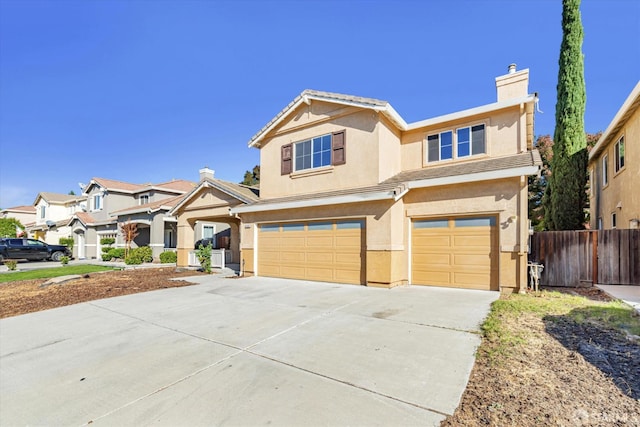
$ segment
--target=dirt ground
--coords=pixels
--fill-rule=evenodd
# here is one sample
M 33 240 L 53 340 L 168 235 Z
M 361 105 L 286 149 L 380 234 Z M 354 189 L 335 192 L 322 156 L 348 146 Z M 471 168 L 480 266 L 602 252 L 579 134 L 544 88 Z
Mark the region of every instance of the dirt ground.
M 89 273 L 82 278 L 66 282 L 62 284 L 43 286 L 48 279 L 39 279 L 4 283 L 0 283 L 0 318 L 4 318 L 93 300 L 172 287 L 187 286 L 193 284 L 183 280 L 169 280 L 175 278 L 204 274 L 196 271 L 187 271 L 179 272 L 174 268 L 147 268 L 143 269 Z
M 543 318 L 528 314 L 519 318 L 520 324 L 513 327 L 526 329 L 528 339 L 523 345 L 513 345 L 513 351 L 498 363 L 492 362 L 486 355 L 491 346 L 484 339 L 462 400 L 454 415 L 443 421 L 444 426 L 640 426 L 640 343 L 620 333 L 592 324 L 579 324 L 563 316 L 547 316 Z M 561 290 L 565 292 L 580 294 L 599 301 L 608 300 L 607 295 L 594 288 Z

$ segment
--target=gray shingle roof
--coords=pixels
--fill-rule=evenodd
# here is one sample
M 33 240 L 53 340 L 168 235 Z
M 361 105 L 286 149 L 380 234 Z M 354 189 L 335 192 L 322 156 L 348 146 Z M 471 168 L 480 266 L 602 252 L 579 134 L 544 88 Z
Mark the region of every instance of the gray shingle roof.
M 258 200 L 250 205 L 257 206 L 306 200 L 323 199 L 334 197 L 387 191 L 390 193 L 397 189 L 404 189 L 406 184 L 413 181 L 457 176 L 531 166 L 538 166 L 543 164 L 537 149 L 529 152 L 497 158 L 492 158 L 457 164 L 452 164 L 402 172 L 387 180 L 377 185 L 307 194 Z

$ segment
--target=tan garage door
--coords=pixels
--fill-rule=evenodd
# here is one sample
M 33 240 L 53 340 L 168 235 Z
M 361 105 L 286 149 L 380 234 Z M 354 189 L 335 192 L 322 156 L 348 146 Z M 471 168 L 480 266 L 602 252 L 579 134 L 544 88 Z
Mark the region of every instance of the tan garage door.
M 412 227 L 412 283 L 415 284 L 493 290 L 498 290 L 498 233 L 494 216 L 414 220 Z
M 260 226 L 258 244 L 258 275 L 264 276 L 343 283 L 364 284 L 364 220 L 337 220 L 330 221 L 299 223 L 265 224 Z

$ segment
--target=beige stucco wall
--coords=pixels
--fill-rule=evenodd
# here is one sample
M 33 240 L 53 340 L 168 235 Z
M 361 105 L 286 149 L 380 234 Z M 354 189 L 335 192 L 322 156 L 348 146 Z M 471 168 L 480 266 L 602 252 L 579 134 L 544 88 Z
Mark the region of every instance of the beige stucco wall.
M 640 109 L 637 109 L 618 133 L 614 135 L 607 147 L 596 157 L 589 162 L 589 170 L 593 172 L 594 181 L 591 185 L 593 190 L 590 194 L 590 203 L 591 225 L 593 229 L 597 228 L 597 218 L 601 216 L 604 229 L 610 229 L 612 225 L 611 214 L 616 211 L 617 217 L 617 229 L 630 228 L 630 220 L 640 218 L 640 191 L 638 187 L 640 183 L 640 147 L 638 143 L 640 139 Z M 615 170 L 615 160 L 614 145 L 623 135 L 625 139 L 625 166 L 617 174 Z M 602 159 L 608 153 L 609 182 L 607 186 L 602 187 Z M 623 206 L 617 209 L 618 202 Z
M 273 198 L 313 192 L 329 191 L 341 188 L 349 188 L 369 186 L 378 184 L 380 180 L 380 157 L 378 147 L 378 114 L 368 110 L 362 110 L 351 107 L 346 108 L 320 102 L 312 102 L 310 106 L 304 104 L 290 116 L 293 118 L 266 138 L 260 150 L 261 174 L 261 198 Z M 289 175 L 281 175 L 281 146 L 294 143 L 346 129 L 346 164 L 296 172 Z M 383 131 L 385 141 L 389 138 L 389 131 Z M 327 112 L 328 106 L 332 107 L 332 111 Z
M 413 170 L 425 167 L 436 167 L 453 163 L 468 162 L 490 157 L 498 157 L 516 154 L 526 145 L 526 124 L 522 125 L 521 120 L 526 114 L 524 109 L 521 113 L 519 105 L 498 112 L 494 112 L 490 115 L 477 115 L 458 120 L 440 123 L 407 132 L 402 135 L 401 146 L 401 164 L 402 170 Z M 457 128 L 472 126 L 485 123 L 486 137 L 485 143 L 487 150 L 487 154 L 437 162 L 427 163 L 426 154 L 426 146 L 427 136 L 433 134 L 451 130 L 454 134 Z

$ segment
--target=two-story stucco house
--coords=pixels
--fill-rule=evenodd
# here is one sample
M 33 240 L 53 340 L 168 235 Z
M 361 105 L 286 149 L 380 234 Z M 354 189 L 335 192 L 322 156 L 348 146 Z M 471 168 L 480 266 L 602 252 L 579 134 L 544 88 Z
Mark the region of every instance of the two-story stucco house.
M 621 107 L 607 128 L 589 154 L 590 198 L 590 224 L 592 229 L 612 229 L 639 228 L 640 224 L 640 158 L 640 80 Z
M 176 218 L 166 214 L 182 196 L 194 188 L 195 183 L 184 180 L 175 180 L 158 184 L 135 184 L 103 178 L 93 178 L 85 187 L 83 193 L 87 199 L 86 212 L 77 212 L 69 222 L 74 235 L 74 257 L 83 258 L 100 259 L 102 253 L 101 238 L 116 238 L 116 247 L 123 247 L 125 243 L 120 232 L 120 225 L 126 222 L 137 224 L 138 235 L 132 243 L 132 247 L 151 246 L 155 258 L 166 249 L 174 249 L 177 238 Z
M 68 225 L 69 220 L 75 213 L 83 210 L 86 205 L 86 197 L 82 196 L 45 192 L 40 192 L 37 196 L 33 204 L 36 214 L 34 223 L 27 228 L 29 234 L 35 238 L 50 244 L 59 244 L 60 237 L 70 237 L 71 231 Z
M 304 91 L 270 121 L 249 142 L 249 146 L 260 150 L 261 179 L 259 200 L 254 201 L 231 197 L 234 201 L 217 205 L 227 209 L 240 228 L 241 269 L 244 274 L 390 287 L 404 284 L 429 285 L 512 291 L 526 287 L 528 238 L 527 197 L 527 176 L 539 172 L 540 157 L 533 147 L 533 118 L 537 95 L 528 93 L 528 70 L 516 71 L 512 65 L 508 74 L 496 78 L 497 102 L 408 124 L 387 101 L 311 90 Z M 178 263 L 184 263 L 191 245 L 186 241 L 178 246 Z

